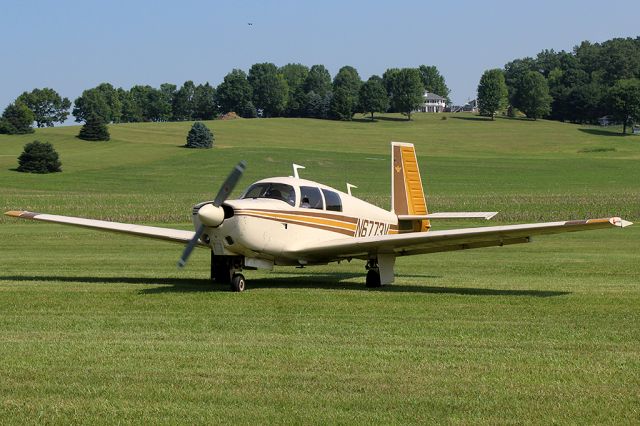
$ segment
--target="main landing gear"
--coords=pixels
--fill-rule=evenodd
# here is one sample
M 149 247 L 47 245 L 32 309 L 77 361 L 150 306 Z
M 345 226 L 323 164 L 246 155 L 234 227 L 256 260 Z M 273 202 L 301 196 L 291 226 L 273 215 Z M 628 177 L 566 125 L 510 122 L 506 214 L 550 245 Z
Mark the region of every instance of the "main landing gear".
M 366 280 L 366 287 L 373 288 L 381 287 L 381 279 L 377 259 L 370 259 L 367 263 L 366 267 L 367 271 Z
M 238 292 L 244 291 L 246 287 L 246 282 L 245 277 L 241 274 L 243 263 L 243 258 L 239 256 L 215 256 L 211 250 L 211 280 L 218 284 L 229 284 L 231 291 Z

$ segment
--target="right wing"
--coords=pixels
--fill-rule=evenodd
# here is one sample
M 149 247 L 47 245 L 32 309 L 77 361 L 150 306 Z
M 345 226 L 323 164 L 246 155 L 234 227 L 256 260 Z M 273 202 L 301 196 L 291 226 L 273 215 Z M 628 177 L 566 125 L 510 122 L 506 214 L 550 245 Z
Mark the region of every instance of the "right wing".
M 184 244 L 188 243 L 193 237 L 196 232 L 190 231 L 132 224 L 73 217 L 56 215 L 37 213 L 26 211 L 8 211 L 4 215 L 20 218 L 63 224 L 126 234 L 162 240 Z M 198 245 L 205 246 L 201 241 Z
M 368 259 L 371 255 L 384 254 L 393 254 L 397 256 L 412 255 L 514 244 L 530 242 L 531 236 L 616 227 L 625 227 L 633 224 L 618 217 L 613 218 L 537 223 L 501 226 L 466 228 L 438 231 L 420 232 L 366 237 L 344 238 L 321 242 L 302 243 L 283 253 L 288 257 L 313 262 L 326 262 L 344 259 L 357 258 Z

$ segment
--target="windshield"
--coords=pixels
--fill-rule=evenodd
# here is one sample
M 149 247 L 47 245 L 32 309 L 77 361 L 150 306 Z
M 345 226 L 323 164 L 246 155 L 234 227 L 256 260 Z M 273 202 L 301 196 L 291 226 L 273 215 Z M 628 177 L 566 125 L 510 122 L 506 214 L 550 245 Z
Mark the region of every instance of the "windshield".
M 294 188 L 289 185 L 278 183 L 270 183 L 266 182 L 264 183 L 258 183 L 250 186 L 242 197 L 244 199 L 267 198 L 275 199 L 283 201 L 292 206 L 295 206 L 296 198 Z

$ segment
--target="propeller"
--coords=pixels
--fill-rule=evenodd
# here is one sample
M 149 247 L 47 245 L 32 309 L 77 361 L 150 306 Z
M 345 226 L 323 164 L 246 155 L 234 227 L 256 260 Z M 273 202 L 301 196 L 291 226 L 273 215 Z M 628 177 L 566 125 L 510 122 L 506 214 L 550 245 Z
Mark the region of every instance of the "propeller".
M 231 193 L 241 177 L 246 167 L 246 163 L 241 160 L 234 168 L 221 187 L 212 203 L 206 204 L 199 209 L 198 213 L 201 223 L 197 229 L 195 234 L 186 246 L 178 263 L 178 267 L 184 267 L 192 251 L 197 244 L 205 229 L 205 225 L 217 227 L 224 221 L 224 212 L 221 206 Z

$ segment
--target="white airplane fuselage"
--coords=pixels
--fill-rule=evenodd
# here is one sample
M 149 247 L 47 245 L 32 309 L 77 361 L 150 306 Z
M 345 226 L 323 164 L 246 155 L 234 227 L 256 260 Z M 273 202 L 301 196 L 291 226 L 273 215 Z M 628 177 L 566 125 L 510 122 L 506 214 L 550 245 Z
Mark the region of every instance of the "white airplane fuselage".
M 300 265 L 313 264 L 313 261 L 288 256 L 287 253 L 296 249 L 296 242 L 315 241 L 319 242 L 335 240 L 346 237 L 398 234 L 398 218 L 395 214 L 328 186 L 308 180 L 289 177 L 275 177 L 256 182 L 249 187 L 248 192 L 257 185 L 273 184 L 289 186 L 292 191 L 286 199 L 277 199 L 265 197 L 250 197 L 246 191 L 240 199 L 226 201 L 223 206 L 228 215 L 218 227 L 205 227 L 205 232 L 201 240 L 210 246 L 215 255 L 228 255 L 244 256 L 249 264 L 253 262 L 260 267 L 269 268 L 274 265 Z M 196 228 L 201 224 L 197 213 L 199 204 L 193 208 L 193 221 Z M 321 195 L 310 205 L 305 198 L 305 194 L 313 193 Z M 336 202 L 336 195 L 340 205 Z

